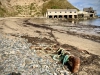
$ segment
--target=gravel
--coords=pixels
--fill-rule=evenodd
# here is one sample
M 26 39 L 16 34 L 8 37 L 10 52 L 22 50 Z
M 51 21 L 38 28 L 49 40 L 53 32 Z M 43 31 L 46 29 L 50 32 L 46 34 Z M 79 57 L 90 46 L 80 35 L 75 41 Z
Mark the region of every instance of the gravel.
M 6 37 L 3 36 L 3 34 L 0 34 L 0 75 L 8 75 L 13 72 L 20 73 L 22 74 L 20 75 L 69 75 L 70 73 L 63 68 L 62 64 L 57 64 L 55 60 L 54 62 L 50 56 L 48 56 L 44 55 L 40 56 L 37 54 L 41 52 L 41 51 L 33 49 L 28 48 L 32 45 L 31 43 L 27 43 L 27 40 L 21 38 L 15 39 L 17 38 L 13 39 L 10 39 Z M 51 60 L 53 61 L 50 61 Z

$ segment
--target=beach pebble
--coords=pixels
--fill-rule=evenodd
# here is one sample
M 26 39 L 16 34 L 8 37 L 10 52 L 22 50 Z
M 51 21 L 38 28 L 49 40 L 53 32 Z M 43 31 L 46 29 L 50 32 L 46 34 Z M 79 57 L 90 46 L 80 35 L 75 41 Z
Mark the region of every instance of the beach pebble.
M 43 51 L 42 50 L 43 49 L 48 48 L 47 50 L 49 50 L 50 49 L 51 51 L 51 45 L 49 49 L 49 47 L 50 46 L 45 44 L 42 46 L 41 44 L 40 47 L 35 47 L 39 49 L 36 50 L 33 50 L 36 48 L 30 48 L 32 45 L 26 42 L 28 40 L 24 41 L 26 40 L 21 38 L 16 39 L 12 39 L 14 40 L 8 38 L 0 37 L 0 75 L 8 75 L 13 72 L 14 73 L 21 73 L 21 75 L 58 75 L 60 70 L 63 68 L 59 67 L 61 66 L 57 64 L 56 61 L 55 61 L 50 57 L 52 56 L 47 55 L 46 57 L 46 53 Z M 40 49 L 41 48 L 42 48 L 41 50 Z

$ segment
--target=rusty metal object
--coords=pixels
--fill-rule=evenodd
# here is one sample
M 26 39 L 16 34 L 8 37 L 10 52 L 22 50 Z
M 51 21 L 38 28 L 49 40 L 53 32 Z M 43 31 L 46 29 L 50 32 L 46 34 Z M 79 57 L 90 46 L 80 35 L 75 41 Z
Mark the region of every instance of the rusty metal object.
M 71 56 L 69 58 L 70 63 L 71 61 L 72 71 L 71 69 L 72 73 L 77 73 L 79 71 L 80 63 L 80 58 L 79 57 Z

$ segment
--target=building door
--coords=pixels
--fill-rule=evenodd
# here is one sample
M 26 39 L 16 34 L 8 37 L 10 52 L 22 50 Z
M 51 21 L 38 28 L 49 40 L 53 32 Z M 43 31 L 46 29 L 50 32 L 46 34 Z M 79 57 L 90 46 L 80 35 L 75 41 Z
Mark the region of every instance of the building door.
M 50 16 L 49 14 L 49 18 L 52 18 L 51 14 Z
M 64 18 L 67 18 L 67 15 L 64 15 Z

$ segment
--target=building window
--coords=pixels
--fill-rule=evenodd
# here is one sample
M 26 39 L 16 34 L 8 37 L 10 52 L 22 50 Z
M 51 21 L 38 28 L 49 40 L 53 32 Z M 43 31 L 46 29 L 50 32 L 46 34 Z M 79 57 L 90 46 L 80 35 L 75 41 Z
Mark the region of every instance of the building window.
M 50 11 L 50 13 L 51 13 L 51 12 Z
M 61 12 L 60 11 L 60 13 L 61 13 Z
M 65 13 L 67 13 L 66 10 Z
M 71 10 L 70 13 L 72 13 Z
M 56 11 L 55 13 L 57 13 Z
M 73 12 L 76 13 L 76 12 L 77 11 Z

